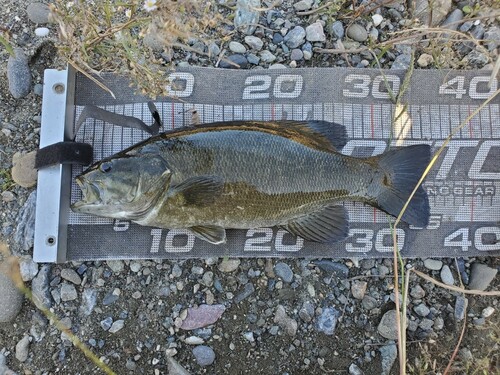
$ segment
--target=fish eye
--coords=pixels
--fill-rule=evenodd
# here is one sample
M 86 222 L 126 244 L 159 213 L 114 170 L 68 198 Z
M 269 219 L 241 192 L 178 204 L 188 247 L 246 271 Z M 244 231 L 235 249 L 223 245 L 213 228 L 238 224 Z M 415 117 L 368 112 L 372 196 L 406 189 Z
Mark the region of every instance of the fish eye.
M 106 173 L 112 170 L 112 166 L 111 163 L 107 162 L 103 163 L 102 163 L 99 168 L 102 172 Z

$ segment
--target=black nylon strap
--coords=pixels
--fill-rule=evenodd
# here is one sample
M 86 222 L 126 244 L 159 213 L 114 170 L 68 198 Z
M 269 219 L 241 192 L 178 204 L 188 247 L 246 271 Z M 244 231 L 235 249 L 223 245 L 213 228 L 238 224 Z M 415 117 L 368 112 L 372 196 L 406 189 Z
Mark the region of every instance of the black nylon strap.
M 38 150 L 35 160 L 35 168 L 37 169 L 58 164 L 76 164 L 87 165 L 91 163 L 93 159 L 93 150 L 91 145 L 84 143 L 69 141 L 67 142 L 61 142 L 50 145 Z

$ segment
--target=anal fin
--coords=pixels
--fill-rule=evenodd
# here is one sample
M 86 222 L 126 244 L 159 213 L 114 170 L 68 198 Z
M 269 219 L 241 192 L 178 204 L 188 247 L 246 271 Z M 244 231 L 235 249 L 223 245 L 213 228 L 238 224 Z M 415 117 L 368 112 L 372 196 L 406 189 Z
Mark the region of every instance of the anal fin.
M 196 226 L 189 228 L 195 236 L 203 240 L 216 245 L 221 244 L 226 242 L 226 232 L 224 228 L 217 226 Z
M 335 205 L 331 205 L 325 207 L 319 211 L 300 217 L 281 226 L 292 234 L 302 237 L 309 241 L 324 243 L 334 243 L 345 239 L 348 235 L 349 230 L 348 215 L 347 211 L 344 206 Z

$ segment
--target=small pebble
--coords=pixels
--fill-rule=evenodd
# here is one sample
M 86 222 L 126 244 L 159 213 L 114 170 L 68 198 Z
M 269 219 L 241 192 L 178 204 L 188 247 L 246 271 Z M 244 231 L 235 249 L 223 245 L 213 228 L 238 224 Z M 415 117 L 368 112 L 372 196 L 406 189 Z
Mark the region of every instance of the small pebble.
M 29 194 L 28 198 L 20 210 L 17 217 L 17 226 L 14 235 L 14 240 L 22 249 L 26 251 L 30 250 L 33 246 L 34 242 L 35 227 L 36 205 L 36 190 L 34 190 Z
M 417 64 L 421 67 L 426 67 L 430 65 L 434 61 L 433 56 L 425 53 L 423 53 L 417 60 Z
M 298 326 L 297 322 L 293 319 L 288 316 L 285 309 L 283 305 L 278 305 L 275 312 L 274 321 L 276 323 L 284 330 L 287 335 L 291 336 L 295 336 L 297 332 Z
M 255 340 L 253 332 L 247 332 L 243 334 L 244 337 L 247 341 L 251 342 L 255 342 Z
M 15 350 L 15 356 L 17 360 L 21 362 L 25 362 L 28 358 L 29 354 L 29 348 L 28 350 L 30 343 L 29 336 L 25 335 L 16 345 Z
M 326 307 L 322 309 L 322 313 L 317 317 L 316 322 L 316 329 L 321 332 L 325 333 L 327 335 L 333 335 L 335 332 L 336 326 L 338 319 L 341 315 L 341 313 L 333 307 Z
M 435 270 L 437 271 L 442 269 L 443 263 L 441 260 L 431 259 L 432 258 L 428 258 L 424 260 L 424 265 L 427 269 L 431 270 Z
M 204 345 L 199 345 L 194 348 L 192 352 L 198 364 L 199 365 L 203 367 L 208 366 L 210 366 L 215 360 L 215 353 L 212 348 L 209 347 Z
M 42 96 L 43 94 L 43 84 L 38 83 L 37 85 L 36 83 L 33 89 L 34 93 L 38 96 Z
M 300 26 L 296 26 L 285 35 L 284 40 L 285 44 L 290 48 L 296 48 L 303 44 L 305 42 L 306 32 L 304 28 Z
M 461 348 L 458 353 L 459 354 L 459 358 L 464 362 L 470 362 L 474 359 L 473 355 L 469 349 L 465 347 L 463 348 Z
M 301 0 L 295 3 L 294 3 L 293 7 L 294 7 L 296 11 L 305 11 L 310 9 L 311 8 L 314 1 L 312 0 Z
M 390 70 L 406 70 L 409 68 L 411 60 L 411 55 L 402 54 L 398 55 L 391 66 Z
M 244 39 L 245 43 L 253 50 L 254 50 L 258 51 L 262 49 L 264 44 L 262 40 L 262 39 L 259 38 L 255 36 L 246 36 Z
M 300 49 L 296 48 L 291 51 L 290 58 L 293 61 L 299 61 L 303 59 L 304 55 L 303 51 Z
M 358 42 L 363 42 L 367 40 L 368 38 L 368 34 L 365 28 L 362 26 L 358 24 L 352 24 L 347 28 L 346 32 L 347 36 L 352 39 Z
M 100 324 L 103 330 L 108 331 L 112 325 L 113 323 L 113 319 L 110 317 L 108 317 L 106 318 L 100 322 Z
M 77 272 L 75 270 L 71 269 L 67 268 L 69 269 L 65 269 L 61 270 L 61 278 L 62 278 L 76 285 L 80 285 L 81 283 L 81 279 Z
M 186 344 L 191 345 L 199 345 L 204 343 L 204 341 L 202 338 L 195 336 L 188 336 L 184 341 Z
M 455 318 L 459 321 L 463 320 L 465 316 L 468 304 L 468 299 L 460 295 L 456 297 L 454 313 L 455 314 Z
M 378 326 L 378 330 L 379 334 L 386 338 L 391 340 L 395 340 L 398 338 L 396 318 L 396 314 L 397 314 L 395 310 L 388 310 L 383 316 Z
M 349 375 L 364 375 L 363 371 L 355 364 L 353 362 L 349 367 Z
M 117 320 L 115 321 L 114 321 L 109 329 L 110 334 L 111 333 L 115 333 L 122 329 L 124 326 L 124 320 Z
M 373 297 L 368 295 L 365 295 L 362 300 L 362 305 L 365 309 L 370 310 L 375 308 L 378 304 L 377 300 Z
M 492 307 L 490 306 L 482 310 L 481 316 L 485 318 L 487 318 L 491 316 L 495 311 L 496 310 Z
M 38 27 L 40 28 L 36 28 L 34 32 L 37 37 L 45 37 L 49 35 L 50 31 L 48 28 L 44 27 Z
M 124 262 L 121 260 L 107 260 L 106 262 L 108 266 L 113 272 L 114 273 L 120 273 L 124 268 Z M 136 266 L 134 264 L 134 270 Z M 140 266 L 139 264 L 139 268 L 140 270 Z M 136 271 L 135 271 L 133 272 L 138 272 Z
M 314 318 L 314 304 L 310 301 L 305 301 L 299 311 L 299 317 L 304 321 L 308 323 L 309 322 Z
M 367 286 L 367 282 L 365 281 L 356 280 L 352 282 L 351 288 L 351 292 L 354 298 L 357 299 L 363 299 L 366 292 Z
M 197 307 L 191 307 L 187 309 L 187 314 L 180 328 L 186 330 L 191 330 L 199 328 L 205 327 L 214 323 L 221 317 L 225 310 L 225 305 L 208 305 L 204 304 Z
M 19 267 L 22 280 L 26 282 L 27 281 L 31 281 L 38 273 L 38 264 L 34 262 L 31 256 L 24 256 L 19 259 Z
M 140 291 L 136 291 L 132 294 L 132 298 L 136 299 L 140 299 L 142 297 L 142 293 Z
M 82 294 L 82 302 L 80 306 L 80 312 L 85 316 L 89 316 L 92 312 L 96 304 L 97 300 L 97 292 L 95 289 L 89 288 L 90 289 L 85 289 Z
M 417 284 L 416 286 L 411 289 L 410 293 L 411 297 L 415 298 L 416 299 L 421 299 L 426 296 L 424 295 L 426 294 L 424 289 L 419 285 Z
M 50 265 L 43 265 L 40 269 L 36 277 L 32 281 L 31 288 L 33 296 L 33 301 L 37 307 L 41 309 L 45 308 L 49 309 L 52 305 L 52 298 L 49 289 L 49 275 L 51 271 Z
M 440 276 L 443 283 L 444 283 L 448 285 L 454 285 L 455 281 L 451 271 L 448 265 L 444 265 L 441 270 Z
M 141 264 L 138 262 L 131 262 L 130 265 L 130 270 L 135 273 L 137 273 L 139 272 L 141 268 Z
M 289 265 L 285 263 L 281 262 L 280 262 L 275 265 L 274 270 L 277 276 L 281 278 L 284 282 L 289 283 L 291 283 L 293 279 L 293 272 Z
M 380 348 L 379 350 L 381 354 L 382 369 L 381 374 L 382 375 L 388 375 L 391 373 L 391 369 L 397 357 L 397 348 L 395 344 L 389 344 L 391 345 L 386 345 Z
M 270 63 L 276 60 L 276 56 L 274 54 L 267 50 L 264 50 L 260 52 L 260 57 L 262 61 L 266 63 Z
M 344 28 L 344 27 L 341 21 L 335 21 L 330 27 L 330 28 L 332 35 L 338 39 L 342 39 L 343 38 L 345 33 Z
M 418 315 L 422 317 L 426 317 L 430 313 L 430 309 L 423 303 L 421 303 L 413 308 L 413 309 Z
M 218 266 L 218 270 L 225 273 L 229 273 L 234 271 L 237 270 L 241 262 L 240 259 L 236 258 L 232 259 L 227 259 L 225 258 Z
M 327 274 L 336 276 L 340 278 L 347 278 L 349 271 L 348 267 L 341 263 L 335 262 L 333 262 L 329 260 L 320 260 L 318 261 L 313 261 L 312 263 L 317 266 L 323 271 Z
M 378 14 L 373 14 L 372 17 L 373 25 L 376 27 L 380 25 L 384 19 L 382 15 Z
M 311 42 L 323 42 L 327 39 L 326 38 L 324 33 L 322 24 L 318 21 L 306 27 L 306 40 L 310 41 Z
M 235 41 L 231 41 L 229 44 L 229 49 L 233 52 L 239 54 L 244 54 L 247 50 L 245 46 L 240 43 Z
M 78 296 L 77 292 L 75 288 L 72 284 L 64 283 L 62 283 L 60 292 L 62 301 L 65 302 L 74 300 L 78 298 Z
M 283 42 L 284 38 L 283 37 L 280 33 L 274 33 L 273 36 L 273 44 L 278 45 Z
M 445 28 L 451 30 L 457 30 L 460 25 L 459 21 L 463 20 L 464 15 L 461 9 L 456 9 L 452 11 L 441 25 L 442 28 Z

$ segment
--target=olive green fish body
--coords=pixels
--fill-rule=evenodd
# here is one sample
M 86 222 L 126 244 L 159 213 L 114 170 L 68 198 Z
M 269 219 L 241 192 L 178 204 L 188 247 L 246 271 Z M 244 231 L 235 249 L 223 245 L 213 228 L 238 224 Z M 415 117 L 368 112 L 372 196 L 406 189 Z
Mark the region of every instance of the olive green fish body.
M 356 158 L 343 155 L 337 150 L 345 144 L 345 129 L 337 124 L 318 121 L 302 122 L 242 122 L 216 123 L 164 133 L 134 146 L 96 164 L 77 178 L 85 197 L 73 205 L 73 210 L 101 216 L 128 219 L 140 224 L 165 228 L 189 228 L 198 236 L 210 242 L 219 243 L 225 240 L 225 228 L 252 228 L 278 225 L 309 240 L 321 242 L 334 242 L 345 238 L 348 233 L 347 211 L 338 202 L 348 200 L 363 201 L 396 216 L 415 187 L 430 157 L 429 147 L 425 145 L 411 146 L 369 158 Z M 427 224 L 429 213 L 427 195 L 420 187 L 402 219 L 410 223 L 422 226 Z
M 208 206 L 186 205 L 182 194 L 173 194 L 163 201 L 156 211 L 140 221 L 140 224 L 173 228 L 185 228 L 193 226 L 210 224 L 228 228 L 248 228 L 279 225 L 292 218 L 316 211 L 328 204 L 345 199 L 362 200 L 368 197 L 367 188 L 377 172 L 371 166 L 333 151 L 324 151 L 315 149 L 286 138 L 257 131 L 224 130 L 220 132 L 189 135 L 173 140 L 163 141 L 164 156 L 174 173 L 171 182 L 173 186 L 191 178 L 199 176 L 219 176 L 224 184 L 223 190 L 218 199 Z

